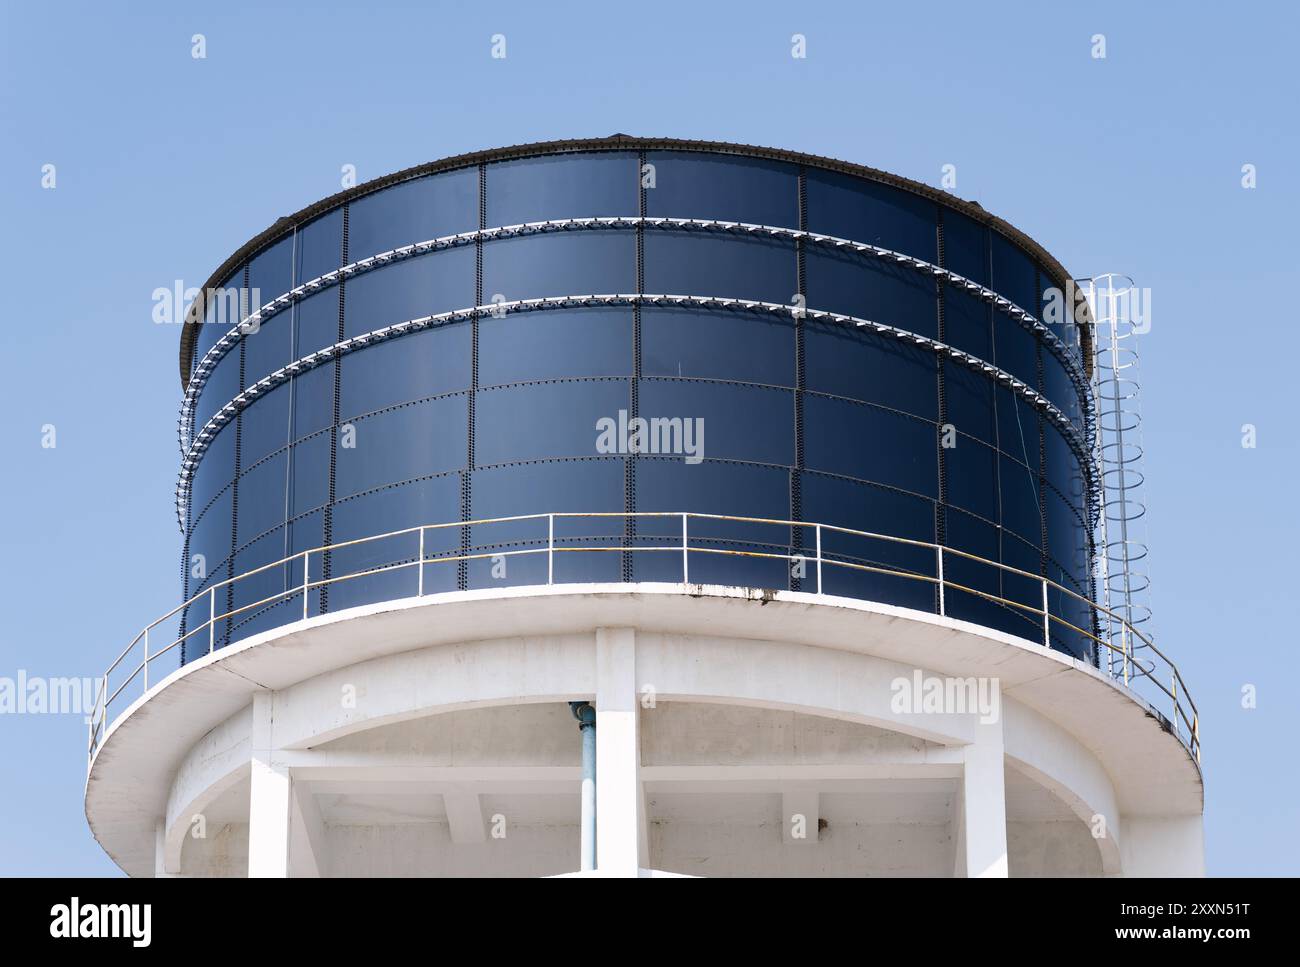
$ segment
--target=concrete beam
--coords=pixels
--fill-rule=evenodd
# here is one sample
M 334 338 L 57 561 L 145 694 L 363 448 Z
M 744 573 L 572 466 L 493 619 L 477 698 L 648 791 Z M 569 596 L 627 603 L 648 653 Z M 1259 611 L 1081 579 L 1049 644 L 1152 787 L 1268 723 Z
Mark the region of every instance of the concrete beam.
M 896 710 L 894 682 L 911 679 L 917 666 L 813 645 L 705 635 L 680 635 L 638 632 L 640 679 L 654 685 L 658 701 L 720 702 L 807 712 L 864 724 L 944 745 L 963 744 L 972 740 L 972 717 L 959 713 Z
M 475 641 L 377 658 L 304 680 L 279 692 L 279 742 L 283 749 L 306 749 L 353 733 L 438 712 L 528 702 L 560 702 L 594 694 L 592 650 L 594 640 L 592 634 L 573 634 L 548 638 L 509 638 L 490 641 Z M 346 704 L 339 700 L 344 693 L 358 697 Z
M 521 783 L 562 780 L 580 776 L 580 767 L 576 765 L 432 765 L 417 756 L 394 756 L 384 753 L 351 752 L 342 754 L 308 751 L 280 750 L 275 761 L 291 769 L 295 777 L 304 781 L 330 780 L 404 782 L 444 782 Z
M 317 795 L 396 795 L 430 797 L 439 797 L 458 792 L 471 792 L 477 795 L 572 795 L 581 779 L 578 770 L 568 769 L 554 779 L 529 782 L 483 781 L 393 781 L 383 780 L 373 781 L 363 778 L 302 780 L 294 773 L 294 783 L 308 788 Z
M 711 788 L 724 788 L 729 784 L 737 784 L 731 791 L 779 791 L 789 782 L 837 783 L 844 784 L 861 783 L 885 779 L 940 779 L 961 778 L 965 761 L 964 751 L 959 748 L 933 750 L 927 761 L 892 762 L 883 760 L 864 764 L 861 760 L 868 756 L 855 754 L 855 762 L 808 765 L 777 764 L 748 766 L 696 765 L 668 765 L 642 766 L 642 780 L 657 791 L 671 784 L 706 785 Z M 684 788 L 672 791 L 692 791 Z

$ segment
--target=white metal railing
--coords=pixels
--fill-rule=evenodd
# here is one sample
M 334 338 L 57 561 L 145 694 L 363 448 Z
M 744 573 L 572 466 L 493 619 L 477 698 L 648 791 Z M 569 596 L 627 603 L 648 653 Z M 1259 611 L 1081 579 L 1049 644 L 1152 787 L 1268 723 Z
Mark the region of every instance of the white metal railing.
M 546 555 L 546 584 L 570 583 L 556 580 L 555 555 L 569 553 L 680 554 L 681 582 L 690 583 L 691 554 L 718 555 L 784 561 L 788 564 L 812 565 L 815 594 L 822 595 L 825 566 L 928 583 L 936 589 L 938 615 L 949 616 L 952 591 L 995 603 L 1024 616 L 1041 630 L 1040 643 L 1050 648 L 1053 630 L 1078 634 L 1107 650 L 1114 660 L 1103 663 L 1126 685 L 1158 702 L 1169 701 L 1169 726 L 1200 762 L 1199 714 L 1177 667 L 1144 635 L 1118 614 L 1049 579 L 950 547 L 827 524 L 688 512 L 559 512 L 429 524 L 314 548 L 297 553 L 211 585 L 142 629 L 106 670 L 99 683 L 88 726 L 88 755 L 91 762 L 108 728 L 108 711 L 138 679 L 139 697 L 148 692 L 152 665 L 170 654 L 178 668 L 176 650 L 189 642 L 215 652 L 221 623 L 302 596 L 302 619 L 310 617 L 311 592 L 346 581 L 415 568 L 415 596 L 426 595 L 425 569 L 432 565 L 461 565 L 473 560 Z M 536 543 L 541 546 L 428 555 L 428 533 L 527 521 L 546 522 L 545 539 L 509 537 L 504 546 Z M 673 531 L 646 536 L 672 543 L 590 544 L 591 536 L 556 537 L 556 521 L 606 519 L 636 520 L 680 520 L 680 537 Z M 934 574 L 877 562 L 871 557 L 824 551 L 823 537 L 829 534 L 934 552 Z M 418 534 L 415 557 L 326 577 L 323 563 L 343 549 Z M 950 563 L 957 558 L 1040 585 L 1042 598 L 1031 604 L 951 581 Z M 276 568 L 292 567 L 301 561 L 301 581 L 257 600 L 218 613 L 217 594 L 229 598 L 233 587 Z M 796 552 L 791 542 L 701 535 L 698 529 L 706 521 L 800 529 L 799 550 L 812 530 L 813 556 Z M 1050 599 L 1053 592 L 1075 599 L 1103 619 L 1098 626 L 1111 629 L 1103 638 L 1051 612 Z M 174 620 L 179 626 L 166 645 L 152 652 L 150 642 Z M 790 547 L 790 553 L 712 546 L 708 544 L 728 543 L 759 547 Z M 142 659 L 128 673 L 117 671 L 139 645 Z M 204 621 L 181 632 L 196 608 L 207 615 Z M 1134 647 L 1142 649 L 1141 660 L 1134 660 Z M 154 684 L 163 678 L 154 664 Z M 114 687 L 114 674 L 126 676 Z M 697 522 L 694 538 L 690 522 Z

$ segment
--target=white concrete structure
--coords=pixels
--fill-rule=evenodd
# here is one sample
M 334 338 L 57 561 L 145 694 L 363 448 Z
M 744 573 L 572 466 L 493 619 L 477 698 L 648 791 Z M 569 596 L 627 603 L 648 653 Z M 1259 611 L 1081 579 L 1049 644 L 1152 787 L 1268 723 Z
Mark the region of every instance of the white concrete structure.
M 361 607 L 276 629 L 189 663 L 153 686 L 111 725 L 95 750 L 87 783 L 86 813 L 97 840 L 126 873 L 159 876 L 566 875 L 579 870 L 580 737 L 567 702 L 589 700 L 597 710 L 597 875 L 1033 876 L 1202 875 L 1202 777 L 1193 755 L 1140 698 L 1099 670 L 1038 644 L 951 619 L 870 602 L 802 593 L 677 584 L 546 586 L 430 595 Z

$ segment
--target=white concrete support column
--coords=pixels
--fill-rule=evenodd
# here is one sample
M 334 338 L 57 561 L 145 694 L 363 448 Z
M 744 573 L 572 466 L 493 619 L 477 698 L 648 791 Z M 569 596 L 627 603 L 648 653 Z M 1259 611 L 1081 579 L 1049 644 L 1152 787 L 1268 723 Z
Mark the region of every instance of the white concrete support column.
M 596 762 L 597 870 L 603 875 L 636 877 L 640 867 L 648 867 L 648 857 L 642 854 L 646 840 L 643 792 L 640 771 L 639 707 L 636 674 L 635 632 L 629 628 L 597 628 L 596 633 Z
M 970 877 L 1008 877 L 1008 863 L 1005 798 L 1005 768 L 1000 695 L 999 700 L 993 707 L 999 710 L 994 722 L 977 724 L 974 730 L 974 740 L 964 748 L 965 758 L 963 779 L 961 783 L 961 806 L 960 825 L 952 831 L 959 848 L 955 864 L 955 874 Z M 992 688 L 1001 688 L 995 682 Z
M 273 762 L 273 724 L 274 692 L 254 693 L 251 756 L 250 822 L 248 848 L 248 877 L 287 877 L 289 873 L 290 821 L 292 805 L 292 784 L 288 766 Z

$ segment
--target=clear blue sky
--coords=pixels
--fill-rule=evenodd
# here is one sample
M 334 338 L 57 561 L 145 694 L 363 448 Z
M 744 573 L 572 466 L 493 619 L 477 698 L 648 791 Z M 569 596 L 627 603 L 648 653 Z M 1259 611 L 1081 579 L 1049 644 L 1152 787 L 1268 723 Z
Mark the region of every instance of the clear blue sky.
M 0 239 L 4 331 L 0 351 L 0 507 L 6 508 L 0 565 L 0 675 L 94 676 L 143 624 L 179 601 L 179 537 L 173 510 L 178 328 L 152 322 L 152 291 L 177 279 L 198 286 L 233 249 L 279 217 L 338 190 L 341 165 L 355 164 L 361 180 L 453 153 L 535 140 L 628 133 L 744 142 L 796 149 L 868 164 L 937 185 L 943 164 L 957 165 L 957 191 L 1036 237 L 1078 277 L 1118 269 L 1152 290 L 1153 329 L 1142 341 L 1155 622 L 1159 642 L 1180 664 L 1202 711 L 1209 871 L 1213 874 L 1300 874 L 1296 595 L 1297 526 L 1290 500 L 1296 475 L 1294 311 L 1300 180 L 1293 4 L 919 4 L 703 3 L 600 4 L 302 3 L 5 3 L 0 18 Z M 89 836 L 82 810 L 85 729 L 78 715 L 0 716 L 0 873 L 109 874 L 117 871 Z M 507 59 L 489 58 L 490 37 L 507 36 Z M 789 56 L 794 32 L 807 35 L 807 59 Z M 1258 686 L 1258 708 L 1241 708 L 1241 686 Z M 1241 188 L 1241 166 L 1257 165 L 1258 188 Z M 191 58 L 192 34 L 206 35 L 207 59 Z M 1242 449 L 1242 424 L 1257 426 L 1258 447 Z M 41 188 L 42 165 L 56 164 L 57 188 Z M 1090 56 L 1093 34 L 1106 35 L 1107 59 Z M 57 448 L 41 448 L 42 425 L 56 426 Z

